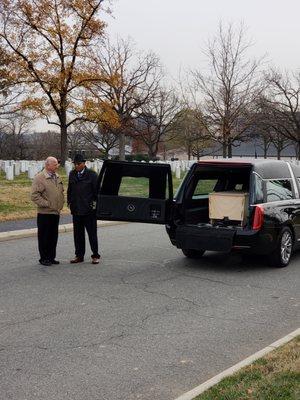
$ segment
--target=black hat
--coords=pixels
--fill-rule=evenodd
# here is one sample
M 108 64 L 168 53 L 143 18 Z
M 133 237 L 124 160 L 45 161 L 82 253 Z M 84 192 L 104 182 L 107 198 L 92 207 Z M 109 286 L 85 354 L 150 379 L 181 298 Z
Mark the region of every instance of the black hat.
M 86 161 L 82 154 L 76 154 L 74 157 L 73 163 L 77 164 L 82 163 Z

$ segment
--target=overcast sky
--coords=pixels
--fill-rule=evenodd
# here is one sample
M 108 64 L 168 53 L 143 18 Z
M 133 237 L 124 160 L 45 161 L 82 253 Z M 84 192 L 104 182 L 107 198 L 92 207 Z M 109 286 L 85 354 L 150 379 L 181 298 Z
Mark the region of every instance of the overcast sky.
M 129 36 L 134 39 L 139 49 L 154 51 L 159 56 L 169 72 L 176 78 L 179 68 L 185 69 L 198 67 L 203 61 L 202 49 L 209 38 L 216 33 L 219 21 L 239 24 L 242 20 L 248 29 L 248 37 L 255 43 L 251 51 L 256 58 L 267 53 L 267 58 L 277 66 L 294 70 L 300 68 L 300 0 L 187 0 L 183 1 L 175 0 L 113 0 L 112 6 L 114 18 L 108 18 L 108 32 L 114 36 L 118 35 L 124 38 Z
M 269 61 L 280 68 L 292 70 L 300 70 L 300 0 L 160 0 L 112 0 L 113 17 L 104 17 L 108 24 L 107 31 L 109 35 L 125 38 L 130 37 L 136 42 L 138 49 L 147 51 L 152 50 L 158 55 L 172 77 L 177 81 L 179 74 L 179 69 L 183 72 L 192 68 L 203 68 L 205 60 L 201 51 L 207 42 L 217 31 L 219 21 L 234 23 L 238 25 L 243 22 L 248 29 L 248 37 L 254 44 L 251 50 L 252 55 L 257 58 L 266 54 Z M 39 121 L 38 126 L 44 130 L 53 129 L 54 125 L 50 126 L 44 122 Z

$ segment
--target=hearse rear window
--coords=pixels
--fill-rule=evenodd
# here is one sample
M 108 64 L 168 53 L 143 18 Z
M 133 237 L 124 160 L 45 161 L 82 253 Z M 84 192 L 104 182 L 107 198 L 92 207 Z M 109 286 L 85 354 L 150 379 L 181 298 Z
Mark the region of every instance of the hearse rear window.
M 266 183 L 266 201 L 269 202 L 273 202 L 283 200 L 287 200 L 292 199 L 294 198 L 292 190 L 292 185 L 290 180 L 267 180 Z
M 213 192 L 215 187 L 218 180 L 216 179 L 202 179 L 200 180 L 199 180 L 195 188 L 192 198 L 194 199 L 199 198 L 199 196 L 207 195 L 212 192 Z

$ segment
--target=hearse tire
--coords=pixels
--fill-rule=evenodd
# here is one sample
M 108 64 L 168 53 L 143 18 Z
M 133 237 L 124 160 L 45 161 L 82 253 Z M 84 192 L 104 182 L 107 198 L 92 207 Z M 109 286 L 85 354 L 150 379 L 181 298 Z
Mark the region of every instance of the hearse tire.
M 201 258 L 205 252 L 205 250 L 201 250 L 187 249 L 182 249 L 183 254 L 188 258 L 195 259 Z
M 274 252 L 269 255 L 269 259 L 271 266 L 278 268 L 282 268 L 288 266 L 292 254 L 293 244 L 293 235 L 290 228 L 288 227 L 284 227 L 281 231 L 279 236 L 278 243 L 277 247 Z

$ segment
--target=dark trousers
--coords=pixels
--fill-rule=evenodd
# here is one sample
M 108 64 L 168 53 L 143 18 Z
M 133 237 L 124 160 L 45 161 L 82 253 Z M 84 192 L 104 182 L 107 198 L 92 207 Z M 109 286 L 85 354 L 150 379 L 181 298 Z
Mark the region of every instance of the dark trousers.
M 89 241 L 92 252 L 92 257 L 100 257 L 98 250 L 97 225 L 97 220 L 95 214 L 91 214 L 87 215 L 73 215 L 74 242 L 75 244 L 75 255 L 80 258 L 84 258 L 85 252 L 85 228 L 88 234 Z
M 38 245 L 40 256 L 41 261 L 45 260 L 49 260 L 51 261 L 55 259 L 56 255 L 56 248 L 58 239 L 58 235 L 59 215 L 51 214 L 39 214 L 38 212 L 37 216 L 38 238 Z

